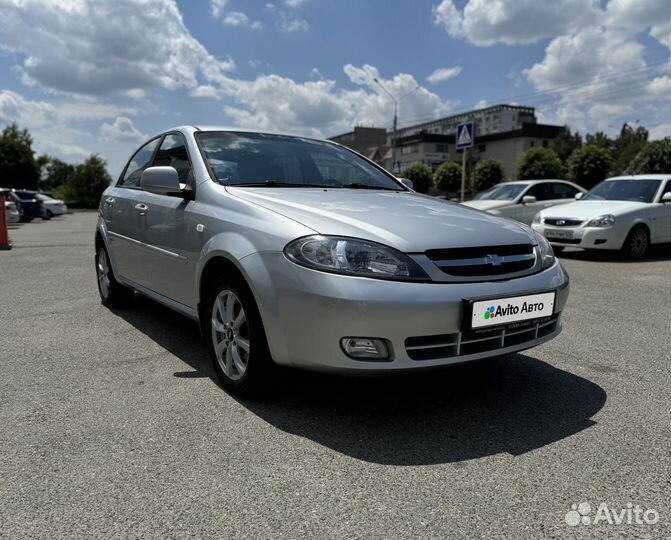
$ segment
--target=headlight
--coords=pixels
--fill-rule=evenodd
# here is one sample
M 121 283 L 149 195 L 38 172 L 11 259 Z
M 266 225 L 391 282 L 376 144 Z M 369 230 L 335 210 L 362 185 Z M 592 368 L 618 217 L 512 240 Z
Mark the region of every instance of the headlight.
M 588 222 L 585 226 L 588 227 L 599 227 L 603 228 L 608 227 L 612 227 L 615 221 L 615 217 L 609 214 L 607 215 L 603 215 L 593 219 Z
M 352 238 L 316 235 L 297 239 L 291 242 L 285 247 L 284 252 L 289 259 L 297 264 L 321 271 L 383 279 L 390 279 L 420 281 L 428 281 L 429 277 L 418 264 L 404 254 L 392 248 L 372 242 Z
M 554 253 L 551 246 L 545 237 L 539 233 L 535 232 L 538 243 L 542 265 L 542 269 L 546 269 L 554 264 L 555 258 Z
M 542 223 L 542 219 L 541 218 L 540 213 L 538 213 L 534 215 L 532 222 L 534 224 L 540 224 Z

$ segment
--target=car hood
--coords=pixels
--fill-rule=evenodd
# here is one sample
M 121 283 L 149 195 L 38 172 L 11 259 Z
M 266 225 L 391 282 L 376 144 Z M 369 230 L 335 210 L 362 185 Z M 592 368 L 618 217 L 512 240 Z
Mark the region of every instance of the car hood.
M 498 208 L 504 207 L 513 204 L 513 201 L 507 200 L 474 200 L 462 203 L 463 205 L 480 210 L 485 211 Z
M 420 252 L 435 248 L 536 243 L 532 231 L 516 222 L 490 215 L 444 200 L 409 192 L 374 191 L 345 189 L 259 188 L 245 188 L 227 187 L 232 195 L 279 213 L 300 223 L 320 234 L 362 238 L 388 245 L 407 253 Z
M 620 215 L 634 211 L 649 208 L 649 203 L 626 201 L 588 201 L 578 201 L 571 203 L 555 206 L 541 211 L 542 217 L 579 219 L 584 220 L 594 218 L 603 215 L 610 214 L 615 216 Z

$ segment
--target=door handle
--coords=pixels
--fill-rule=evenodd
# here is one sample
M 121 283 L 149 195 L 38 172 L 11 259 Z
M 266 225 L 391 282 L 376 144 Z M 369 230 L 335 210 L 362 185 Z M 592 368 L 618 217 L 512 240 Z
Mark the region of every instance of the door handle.
M 116 200 L 112 197 L 109 197 L 104 201 L 108 204 L 113 204 L 115 201 Z
M 147 205 L 142 203 L 137 203 L 134 208 L 139 212 L 144 212 L 149 209 Z

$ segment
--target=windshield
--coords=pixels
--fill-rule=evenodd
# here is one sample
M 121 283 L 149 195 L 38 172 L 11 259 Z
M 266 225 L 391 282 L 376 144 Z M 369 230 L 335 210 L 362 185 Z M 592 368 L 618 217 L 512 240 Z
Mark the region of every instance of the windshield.
M 652 202 L 661 182 L 660 180 L 624 180 L 611 180 L 605 181 L 599 184 L 592 190 L 584 196 L 581 200 L 604 200 L 621 201 Z
M 378 189 L 404 191 L 403 187 L 382 171 L 349 150 L 324 142 L 285 136 L 250 133 L 222 132 L 203 132 L 196 135 L 206 160 L 218 182 L 222 185 L 260 187 L 317 187 L 367 189 Z
M 517 198 L 527 186 L 526 184 L 511 183 L 509 184 L 500 185 L 479 194 L 474 198 L 477 200 L 513 200 Z

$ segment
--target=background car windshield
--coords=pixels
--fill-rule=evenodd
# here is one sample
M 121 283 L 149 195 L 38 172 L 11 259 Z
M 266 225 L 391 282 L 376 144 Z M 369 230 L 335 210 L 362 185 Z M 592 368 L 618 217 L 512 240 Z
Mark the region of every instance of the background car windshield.
M 501 185 L 481 194 L 483 196 L 478 196 L 477 199 L 482 200 L 513 200 L 518 197 L 527 186 L 526 184 L 511 184 L 509 185 Z
M 600 200 L 652 202 L 657 191 L 660 185 L 661 180 L 624 180 L 615 180 L 605 181 L 596 186 L 595 188 L 582 198 L 582 200 Z
M 351 151 L 323 142 L 292 137 L 251 133 L 217 132 L 205 132 L 196 134 L 203 153 L 218 182 L 224 185 L 263 185 L 268 183 L 291 184 L 300 187 L 350 187 L 384 189 L 402 191 L 402 187 L 390 177 Z

